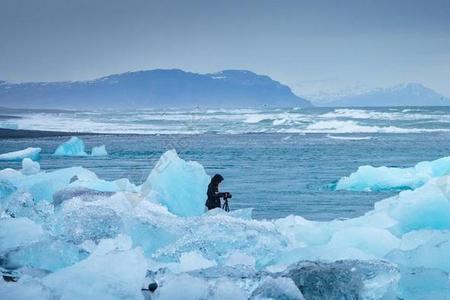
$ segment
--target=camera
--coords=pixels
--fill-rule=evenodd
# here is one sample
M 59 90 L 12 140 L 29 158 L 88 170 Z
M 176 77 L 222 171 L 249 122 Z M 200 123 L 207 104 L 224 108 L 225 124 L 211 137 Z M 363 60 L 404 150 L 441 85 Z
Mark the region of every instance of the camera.
M 228 192 L 226 192 L 224 198 L 232 198 L 232 194 Z

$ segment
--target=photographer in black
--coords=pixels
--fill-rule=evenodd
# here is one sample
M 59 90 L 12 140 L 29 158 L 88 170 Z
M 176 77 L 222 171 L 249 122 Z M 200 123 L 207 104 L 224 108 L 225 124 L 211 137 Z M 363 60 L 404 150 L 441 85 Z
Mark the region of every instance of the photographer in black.
M 216 208 L 220 208 L 221 206 L 221 199 L 220 201 L 221 197 L 224 201 L 223 209 L 227 211 L 229 211 L 228 203 L 228 199 L 232 197 L 232 195 L 228 192 L 219 192 L 219 185 L 223 180 L 224 178 L 219 174 L 217 174 L 212 177 L 210 182 L 208 186 L 207 195 L 207 199 L 205 205 L 209 211 L 210 210 Z

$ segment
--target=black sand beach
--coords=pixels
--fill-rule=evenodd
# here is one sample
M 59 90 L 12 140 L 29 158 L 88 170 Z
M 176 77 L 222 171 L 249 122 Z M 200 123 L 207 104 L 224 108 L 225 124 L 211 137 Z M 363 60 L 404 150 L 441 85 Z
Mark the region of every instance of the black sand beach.
M 8 129 L 0 128 L 0 139 L 23 138 L 33 138 L 46 137 L 67 136 L 96 135 L 96 133 L 92 133 L 70 132 L 47 131 L 31 130 L 24 130 Z

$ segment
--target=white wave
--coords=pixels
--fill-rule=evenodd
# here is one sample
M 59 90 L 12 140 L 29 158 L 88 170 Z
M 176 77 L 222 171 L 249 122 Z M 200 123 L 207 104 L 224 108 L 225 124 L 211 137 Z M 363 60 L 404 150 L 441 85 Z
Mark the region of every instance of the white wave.
M 375 120 L 400 121 L 431 120 L 435 122 L 450 122 L 450 118 L 447 114 L 433 113 L 435 114 L 429 112 L 425 113 L 425 111 L 417 109 L 407 109 L 399 110 L 396 108 L 388 110 L 390 112 L 386 112 L 374 110 L 358 109 L 336 109 L 332 112 L 329 112 L 318 116 L 322 118 L 332 119 L 341 118 Z
M 253 124 L 258 123 L 265 120 L 271 120 L 271 118 L 269 116 L 261 114 L 250 114 L 252 115 L 248 115 L 246 119 L 243 121 L 244 123 Z
M 364 136 L 360 137 L 358 136 L 335 136 L 328 134 L 327 134 L 326 138 L 341 140 L 368 140 L 373 138 L 370 136 Z
M 431 129 L 409 128 L 402 128 L 394 126 L 373 126 L 361 125 L 354 121 L 349 120 L 345 121 L 331 120 L 333 121 L 319 121 L 315 123 L 308 125 L 305 130 L 306 132 L 323 133 L 413 133 L 430 132 L 445 131 L 449 131 L 450 129 Z
M 362 133 L 413 133 L 450 131 L 444 124 L 441 128 L 430 128 L 435 121 L 431 119 L 419 121 L 416 126 L 410 122 L 408 124 L 410 128 L 404 127 L 398 122 L 394 124 L 388 120 L 378 121 L 376 125 L 367 125 L 362 117 L 364 116 L 370 119 L 376 118 L 375 112 L 361 109 L 337 109 L 327 114 L 323 114 L 309 111 L 294 112 L 290 110 L 282 112 L 267 111 L 256 113 L 248 113 L 248 110 L 236 110 L 240 113 L 231 113 L 232 110 L 217 110 L 213 112 L 204 113 L 197 111 L 154 110 L 122 112 L 99 112 L 35 113 L 22 114 L 22 118 L 7 120 L 9 123 L 0 123 L 0 127 L 34 130 L 105 133 L 128 134 L 199 134 L 211 132 L 222 134 L 264 133 L 318 133 L 339 134 Z M 437 111 L 433 117 L 441 123 L 450 122 L 450 116 L 445 116 L 442 111 Z M 354 116 L 349 120 L 341 119 L 335 116 Z

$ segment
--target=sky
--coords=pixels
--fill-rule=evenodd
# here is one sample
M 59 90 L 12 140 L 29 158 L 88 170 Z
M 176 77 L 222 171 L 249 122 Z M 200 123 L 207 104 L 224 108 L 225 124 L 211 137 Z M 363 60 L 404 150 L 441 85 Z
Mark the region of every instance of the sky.
M 175 68 L 201 73 L 208 73 L 226 69 L 245 69 L 269 76 L 290 86 L 296 94 L 316 98 L 325 95 L 361 89 L 390 86 L 406 82 L 419 82 L 450 98 L 450 0 L 339 0 L 291 1 L 241 0 L 205 1 L 83 0 L 74 1 L 60 0 L 0 0 L 0 79 L 13 82 L 85 80 L 122 72 L 160 68 L 170 69 Z

